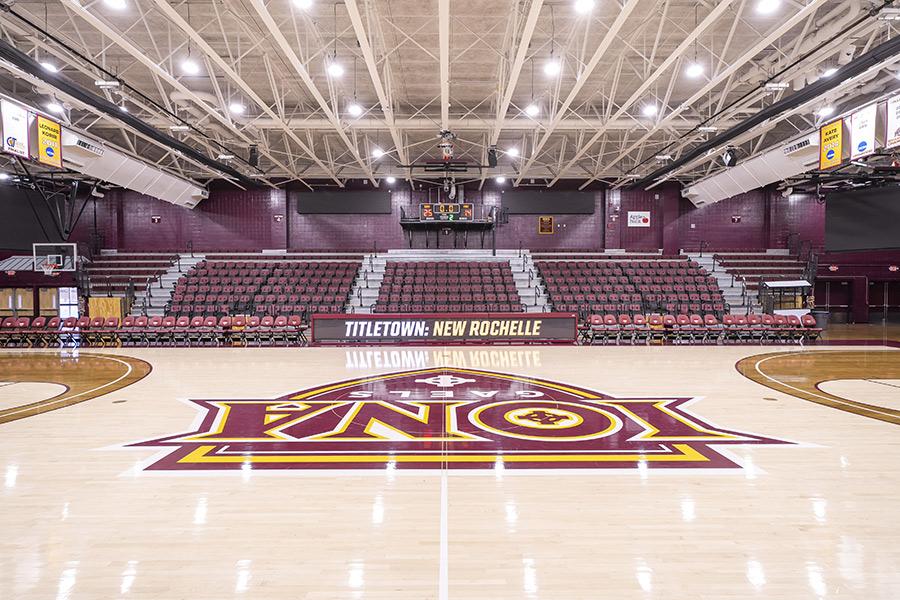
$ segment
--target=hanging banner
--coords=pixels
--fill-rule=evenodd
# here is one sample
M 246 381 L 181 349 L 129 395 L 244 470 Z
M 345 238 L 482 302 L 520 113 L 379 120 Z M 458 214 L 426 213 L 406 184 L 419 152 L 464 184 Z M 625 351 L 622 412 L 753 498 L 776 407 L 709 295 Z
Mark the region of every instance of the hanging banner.
M 2 113 L 2 123 L 3 151 L 15 155 L 29 159 L 28 113 L 25 109 L 9 101 L 3 100 L 0 103 L 0 113 Z
M 887 131 L 885 148 L 892 148 L 900 146 L 900 94 L 888 100 L 887 105 Z
M 839 120 L 824 126 L 820 129 L 820 162 L 819 166 L 821 170 L 830 169 L 839 166 L 843 161 L 843 119 Z
M 58 168 L 62 168 L 61 139 L 61 129 L 60 124 L 38 115 L 37 120 L 38 142 L 38 152 L 37 159 L 40 163 Z
M 651 225 L 651 213 L 648 211 L 627 211 L 627 227 L 644 227 L 649 228 Z
M 856 159 L 868 156 L 874 153 L 877 145 L 876 136 L 876 127 L 878 112 L 878 104 L 873 104 L 862 109 L 852 114 L 850 120 L 851 159 Z

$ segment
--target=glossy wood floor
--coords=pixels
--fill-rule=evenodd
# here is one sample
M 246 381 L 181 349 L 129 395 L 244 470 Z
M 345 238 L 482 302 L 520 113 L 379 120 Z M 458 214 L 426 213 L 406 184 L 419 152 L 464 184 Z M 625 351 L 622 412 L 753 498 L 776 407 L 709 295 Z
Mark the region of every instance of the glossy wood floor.
M 877 347 L 786 348 L 782 347 L 596 347 L 592 348 L 312 349 L 140 349 L 83 351 L 76 357 L 36 351 L 0 351 L 0 416 L 16 414 L 0 426 L 0 599 L 345 599 L 654 599 L 728 600 L 753 599 L 900 599 L 900 522 L 896 515 L 900 493 L 900 427 L 893 422 L 818 401 L 810 393 L 861 405 L 888 417 L 900 409 L 900 351 Z M 796 443 L 721 447 L 737 468 L 646 468 L 646 462 L 615 469 L 458 469 L 272 470 L 144 470 L 158 458 L 160 447 L 125 447 L 133 442 L 182 434 L 198 427 L 198 399 L 272 399 L 330 383 L 398 371 L 450 367 L 525 375 L 621 397 L 700 398 L 690 405 L 691 414 L 722 429 Z M 763 364 L 758 384 L 748 370 L 767 357 L 778 355 Z

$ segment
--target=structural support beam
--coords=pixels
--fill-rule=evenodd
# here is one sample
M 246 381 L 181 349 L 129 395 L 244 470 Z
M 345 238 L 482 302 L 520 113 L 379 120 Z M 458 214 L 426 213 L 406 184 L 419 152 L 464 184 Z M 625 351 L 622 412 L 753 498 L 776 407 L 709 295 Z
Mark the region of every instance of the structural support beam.
M 178 79 L 168 72 L 155 60 L 129 41 L 122 35 L 90 12 L 76 0 L 63 0 L 65 6 L 129 54 L 156 76 L 190 99 L 199 107 L 210 116 L 248 145 L 256 145 L 258 141 L 251 138 L 243 132 L 233 126 L 229 119 L 181 83 Z M 263 151 L 265 155 L 272 163 L 288 172 L 293 172 L 289 167 L 270 153 Z
M 563 103 L 559 108 L 525 163 L 516 182 L 516 186 L 520 183 L 540 152 L 549 140 L 554 131 L 558 128 L 566 113 L 613 42 L 629 17 L 641 0 L 629 0 L 621 9 L 615 20 L 579 76 Z
M 439 0 L 439 39 L 441 110 L 441 126 L 442 130 L 449 130 L 449 110 L 450 98 L 449 94 L 450 78 L 450 59 L 449 54 L 450 38 L 450 0 Z
M 242 93 L 255 103 L 269 118 L 321 168 L 337 183 L 341 183 L 332 169 L 330 169 L 315 156 L 313 149 L 303 142 L 252 88 L 200 35 L 173 7 L 167 0 L 154 0 L 157 9 L 178 27 L 203 51 L 207 58 L 241 88 Z
M 370 41 L 362 20 L 356 0 L 344 0 L 353 27 L 368 71 L 381 107 L 386 125 L 388 129 L 397 152 L 397 156 L 401 164 L 408 164 L 408 160 L 400 131 L 396 126 L 391 98 L 382 80 Z
M 357 147 L 349 138 L 343 128 L 338 117 L 332 110 L 328 102 L 316 86 L 304 64 L 279 28 L 262 0 L 251 0 L 252 5 L 277 44 L 301 79 L 328 119 L 332 123 L 334 130 L 347 147 L 358 164 L 374 186 L 378 185 L 371 167 L 361 156 Z
M 653 84 L 691 48 L 694 42 L 722 16 L 731 6 L 735 0 L 721 0 L 711 12 L 661 64 L 653 71 L 627 100 L 619 106 L 618 110 L 611 116 L 611 120 L 617 119 L 626 114 L 628 110 L 644 97 Z M 605 133 L 607 129 L 605 126 L 598 129 L 594 134 L 575 154 L 563 168 L 563 172 L 568 171 Z M 548 185 L 552 185 L 561 178 L 557 176 Z
M 814 14 L 816 10 L 829 0 L 811 0 L 809 4 L 786 20 L 763 39 L 734 61 L 726 68 L 722 70 L 706 84 L 652 127 L 642 136 L 616 157 L 607 167 L 612 168 L 632 152 L 643 145 L 655 133 L 664 128 L 672 126 L 674 121 L 684 112 L 690 109 L 720 85 L 728 81 L 739 69 L 801 22 Z
M 495 145 L 499 139 L 508 110 L 527 56 L 528 51 L 544 0 L 533 0 L 520 38 L 505 90 L 498 105 L 496 118 L 492 128 L 489 145 Z

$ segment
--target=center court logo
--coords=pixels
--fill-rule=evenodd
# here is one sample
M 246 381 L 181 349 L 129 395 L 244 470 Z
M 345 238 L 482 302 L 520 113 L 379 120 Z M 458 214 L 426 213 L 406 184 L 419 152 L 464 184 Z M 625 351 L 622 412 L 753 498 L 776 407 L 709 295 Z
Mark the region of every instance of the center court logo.
M 317 387 L 275 399 L 191 400 L 200 413 L 195 431 L 136 443 L 130 446 L 165 448 L 167 452 L 146 468 L 151 471 L 181 471 L 251 469 L 496 469 L 537 469 L 682 468 L 737 468 L 741 466 L 716 449 L 728 445 L 790 443 L 747 433 L 718 428 L 687 410 L 693 398 L 618 398 L 566 384 L 503 373 L 459 368 L 433 368 L 376 375 Z

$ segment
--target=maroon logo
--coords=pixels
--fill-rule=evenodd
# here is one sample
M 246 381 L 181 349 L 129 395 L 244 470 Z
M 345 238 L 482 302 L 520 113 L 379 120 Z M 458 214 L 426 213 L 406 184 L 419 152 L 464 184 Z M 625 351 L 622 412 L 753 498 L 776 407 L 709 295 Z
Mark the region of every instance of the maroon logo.
M 688 411 L 692 398 L 617 398 L 571 385 L 510 374 L 457 368 L 435 368 L 378 375 L 316 387 L 276 399 L 192 400 L 203 416 L 195 431 L 138 443 L 131 446 L 169 448 L 169 452 L 149 466 L 148 470 L 308 469 L 411 469 L 657 468 L 739 468 L 739 464 L 715 449 L 729 445 L 758 444 L 785 444 L 789 442 L 717 427 Z

